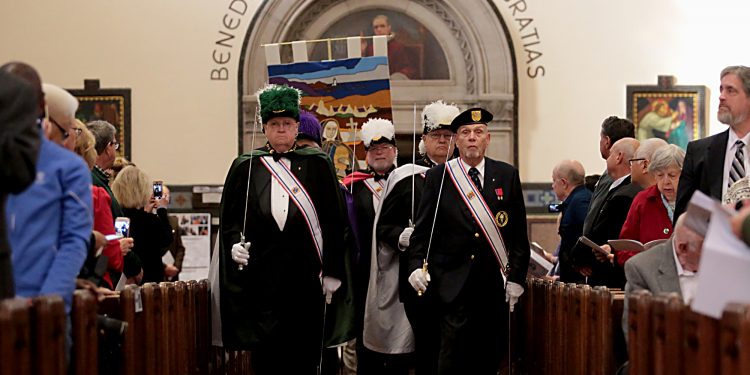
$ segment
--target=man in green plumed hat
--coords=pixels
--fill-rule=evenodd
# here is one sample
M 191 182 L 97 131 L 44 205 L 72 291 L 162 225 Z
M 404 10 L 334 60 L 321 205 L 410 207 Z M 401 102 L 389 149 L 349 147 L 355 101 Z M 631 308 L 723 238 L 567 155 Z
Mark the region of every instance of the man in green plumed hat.
M 258 93 L 262 129 L 268 140 L 266 145 L 234 160 L 224 186 L 221 209 L 220 252 L 220 303 L 223 343 L 228 350 L 250 350 L 255 374 L 314 374 L 319 363 L 323 329 L 330 337 L 338 311 L 334 306 L 343 299 L 352 297 L 340 280 L 344 280 L 344 236 L 343 205 L 337 180 L 329 160 L 321 151 L 310 147 L 296 147 L 295 140 L 298 132 L 300 95 L 298 90 L 283 85 L 269 85 Z

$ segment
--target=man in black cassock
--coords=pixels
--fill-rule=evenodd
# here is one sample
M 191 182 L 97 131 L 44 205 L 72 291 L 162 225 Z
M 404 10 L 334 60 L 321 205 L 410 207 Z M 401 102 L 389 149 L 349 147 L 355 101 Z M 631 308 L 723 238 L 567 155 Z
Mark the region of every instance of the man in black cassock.
M 496 374 L 507 350 L 508 334 L 508 315 L 523 291 L 530 253 L 527 235 L 525 208 L 518 171 L 506 163 L 486 158 L 484 154 L 490 139 L 487 124 L 492 118 L 491 113 L 479 108 L 473 108 L 463 112 L 454 119 L 450 127 L 456 134 L 456 143 L 461 158 L 428 170 L 415 227 L 408 250 L 409 258 L 409 283 L 432 304 L 424 320 L 438 323 L 432 328 L 439 332 L 440 340 L 434 356 L 439 374 Z M 467 170 L 462 176 L 479 194 L 462 194 L 446 171 L 446 164 Z M 481 203 L 482 198 L 488 210 L 489 223 L 479 224 L 466 202 Z M 498 234 L 494 246 L 490 246 L 491 233 Z M 437 200 L 445 170 L 441 198 Z M 428 263 L 427 272 L 422 268 L 425 259 Z M 437 214 L 433 232 L 432 228 L 436 210 Z M 504 257 L 508 263 L 501 264 Z
M 224 347 L 230 350 L 251 350 L 252 364 L 256 374 L 314 374 L 319 363 L 323 328 L 324 300 L 330 300 L 343 279 L 343 232 L 342 201 L 334 171 L 326 156 L 316 148 L 295 146 L 299 117 L 299 92 L 288 87 L 271 85 L 259 93 L 261 119 L 268 144 L 234 160 L 225 182 L 221 210 L 220 267 L 222 332 Z M 313 204 L 319 223 L 320 235 L 316 238 L 310 218 L 295 201 L 306 192 Z M 272 163 L 291 172 L 301 184 L 301 188 L 292 187 L 270 172 Z M 248 179 L 248 170 L 252 162 L 252 172 Z

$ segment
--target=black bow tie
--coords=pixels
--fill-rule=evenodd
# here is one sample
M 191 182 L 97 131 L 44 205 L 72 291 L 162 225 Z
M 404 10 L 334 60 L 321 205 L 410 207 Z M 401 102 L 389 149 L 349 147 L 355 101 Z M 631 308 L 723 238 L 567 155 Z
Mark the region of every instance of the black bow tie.
M 280 153 L 273 149 L 270 145 L 271 144 L 266 144 L 266 147 L 268 151 L 272 157 L 274 161 L 278 162 L 282 157 L 285 157 L 290 158 L 294 154 L 293 150 L 294 152 L 296 149 L 296 145 L 286 152 L 282 153 Z
M 387 174 L 381 175 L 382 174 L 373 173 L 373 178 L 376 182 L 387 178 Z

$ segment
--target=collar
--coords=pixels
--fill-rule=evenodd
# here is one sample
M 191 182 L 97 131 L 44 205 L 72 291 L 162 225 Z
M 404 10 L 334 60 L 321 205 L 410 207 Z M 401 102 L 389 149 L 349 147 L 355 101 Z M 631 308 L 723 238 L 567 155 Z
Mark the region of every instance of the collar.
M 296 151 L 297 147 L 296 143 L 287 151 L 283 153 L 278 152 L 267 142 L 265 146 L 267 152 L 271 155 L 275 162 L 276 161 L 277 161 L 283 157 L 287 157 L 287 158 L 291 155 Z
M 110 173 L 107 172 L 103 169 L 97 165 L 95 165 L 94 168 L 97 171 L 107 180 L 109 180 L 111 177 Z
M 394 170 L 395 170 L 395 166 L 394 164 L 391 168 L 384 173 L 380 174 L 372 170 L 369 170 L 369 174 L 373 177 L 376 182 L 385 179 L 387 179 L 388 175 Z
M 479 164 L 475 167 L 479 172 L 480 177 L 483 178 L 485 173 L 485 158 L 482 158 L 482 159 Z M 465 168 L 467 172 L 468 172 L 471 167 L 472 169 L 472 166 L 468 165 L 463 159 L 459 158 L 460 162 Z
M 629 177 L 631 175 L 629 174 L 619 178 L 612 183 L 609 188 L 610 191 L 614 189 L 623 183 L 625 179 Z
M 571 191 L 562 203 L 562 205 L 568 205 L 573 198 L 574 195 L 583 189 L 585 189 L 586 188 L 584 184 L 580 185 L 579 185 L 572 190 Z
M 732 128 L 730 128 L 728 134 L 727 150 L 734 149 L 734 145 L 737 140 L 742 140 L 745 145 L 747 151 L 747 148 L 750 143 L 750 133 L 749 133 L 742 138 L 739 138 Z
M 694 276 L 697 274 L 691 271 L 685 270 L 684 270 L 677 256 L 676 246 L 676 242 L 672 239 L 672 252 L 674 260 L 676 267 L 678 277 L 687 276 Z

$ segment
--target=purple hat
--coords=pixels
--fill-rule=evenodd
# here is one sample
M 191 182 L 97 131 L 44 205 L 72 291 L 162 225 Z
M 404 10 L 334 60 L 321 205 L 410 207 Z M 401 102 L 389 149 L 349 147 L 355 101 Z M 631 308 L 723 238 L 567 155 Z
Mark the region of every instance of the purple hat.
M 321 127 L 320 123 L 316 117 L 311 113 L 306 111 L 300 110 L 299 121 L 298 139 L 308 139 L 316 142 L 320 147 L 321 143 Z

